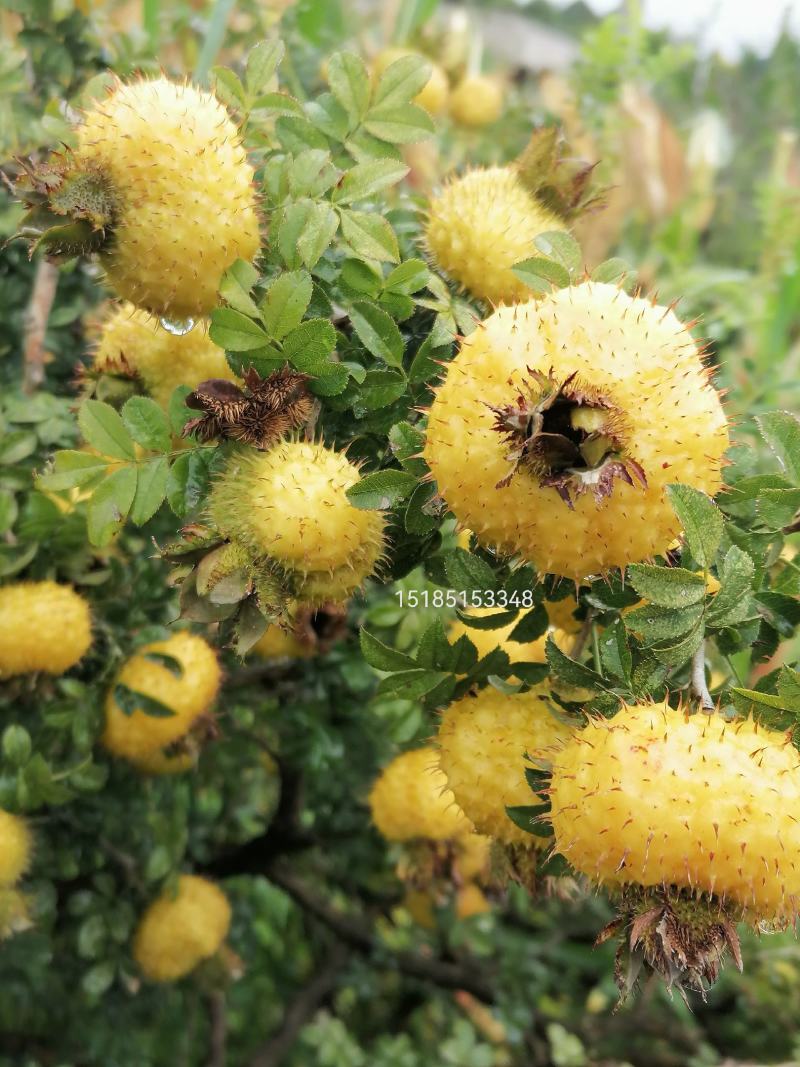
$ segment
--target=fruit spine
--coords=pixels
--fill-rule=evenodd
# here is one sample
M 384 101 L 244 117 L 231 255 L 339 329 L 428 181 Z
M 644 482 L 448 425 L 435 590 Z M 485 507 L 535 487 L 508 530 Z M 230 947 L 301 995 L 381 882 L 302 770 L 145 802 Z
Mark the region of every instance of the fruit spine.
M 721 487 L 721 463 L 729 439 L 725 414 L 702 360 L 702 351 L 673 311 L 609 285 L 585 282 L 537 300 L 495 312 L 462 344 L 430 406 L 425 454 L 440 493 L 458 520 L 475 531 L 481 542 L 509 555 L 520 555 L 540 569 L 577 580 L 665 552 L 681 529 L 666 495 L 666 485 L 680 481 L 713 495 Z

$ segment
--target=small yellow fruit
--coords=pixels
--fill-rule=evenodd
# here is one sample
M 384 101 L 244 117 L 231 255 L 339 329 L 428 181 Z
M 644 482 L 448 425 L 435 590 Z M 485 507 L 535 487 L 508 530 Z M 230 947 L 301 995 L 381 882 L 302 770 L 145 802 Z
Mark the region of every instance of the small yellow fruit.
M 425 455 L 444 500 L 460 522 L 475 530 L 481 542 L 505 554 L 522 556 L 541 570 L 578 580 L 663 553 L 680 529 L 666 494 L 666 485 L 680 481 L 713 495 L 721 486 L 721 460 L 729 441 L 726 418 L 695 341 L 672 311 L 608 285 L 586 282 L 512 308 L 500 308 L 464 341 L 430 407 Z M 529 416 L 542 430 L 514 429 Z
M 472 170 L 449 181 L 430 201 L 425 240 L 429 255 L 437 266 L 474 296 L 493 304 L 514 303 L 528 299 L 531 291 L 512 271 L 512 266 L 534 254 L 534 238 L 545 232 L 566 230 L 564 222 L 526 190 L 512 167 L 491 167 Z
M 312 657 L 314 653 L 313 646 L 304 644 L 294 635 L 276 624 L 270 624 L 262 637 L 252 646 L 251 653 L 268 660 L 277 659 L 304 659 Z
M 124 663 L 106 700 L 106 726 L 102 742 L 111 753 L 136 762 L 150 759 L 166 747 L 184 738 L 198 718 L 209 711 L 219 688 L 221 672 L 216 654 L 209 644 L 199 636 L 186 632 L 179 632 L 167 639 L 147 645 Z M 137 708 L 128 716 L 115 698 L 114 689 L 120 684 L 135 692 L 159 701 L 174 712 L 173 716 L 157 717 Z M 181 672 L 177 677 L 171 664 L 159 662 L 158 655 L 170 656 L 180 664 Z
M 472 826 L 456 803 L 439 766 L 436 749 L 425 747 L 402 753 L 390 762 L 373 785 L 369 798 L 369 803 L 375 825 L 384 838 L 390 841 L 406 841 L 418 838 L 441 841 L 458 838 L 471 832 Z
M 22 818 L 0 810 L 0 887 L 5 888 L 14 886 L 26 872 L 30 863 L 33 846 L 32 837 L 27 825 Z
M 34 926 L 31 920 L 27 897 L 18 890 L 5 888 L 0 890 L 0 942 Z
M 450 95 L 450 115 L 457 123 L 470 127 L 481 127 L 497 121 L 503 111 L 504 93 L 501 84 L 494 78 L 479 74 L 465 76 Z
M 227 897 L 216 885 L 199 876 L 183 875 L 179 877 L 177 895 L 164 894 L 153 902 L 144 913 L 134 937 L 133 955 L 143 974 L 155 982 L 169 982 L 177 980 L 188 974 L 200 963 L 216 954 L 227 936 L 231 918 L 231 909 Z
M 556 847 L 575 869 L 602 883 L 674 887 L 706 892 L 739 905 L 754 920 L 782 923 L 794 922 L 800 909 L 800 826 L 793 814 L 800 802 L 800 757 L 789 734 L 770 730 L 749 719 L 729 723 L 716 715 L 692 714 L 661 704 L 626 707 L 611 719 L 593 719 L 553 755 L 551 798 Z
M 79 168 L 102 175 L 116 203 L 110 244 L 100 254 L 110 284 L 120 296 L 156 314 L 180 319 L 205 314 L 217 305 L 220 276 L 238 258 L 252 260 L 260 247 L 252 171 L 238 131 L 224 107 L 212 94 L 161 77 L 118 85 L 106 99 L 91 106 L 78 130 L 74 159 Z
M 414 98 L 413 102 L 427 111 L 434 117 L 443 114 L 447 107 L 449 92 L 449 84 L 447 76 L 442 67 L 432 61 L 428 58 L 410 49 L 393 47 L 384 50 L 376 57 L 373 67 L 373 77 L 376 82 L 392 63 L 406 56 L 413 55 L 418 55 L 428 63 L 431 71 L 430 76 L 424 87 Z
M 137 374 L 147 391 L 165 410 L 175 388 L 182 385 L 194 388 L 207 379 L 215 378 L 238 381 L 226 360 L 224 351 L 212 342 L 208 334 L 208 322 L 199 322 L 187 333 L 175 334 L 161 326 L 158 319 L 126 302 L 115 309 L 103 324 L 93 358 L 93 366 L 98 372 Z
M 58 676 L 76 665 L 90 648 L 92 639 L 90 610 L 87 601 L 69 586 L 50 581 L 13 583 L 0 588 L 0 679 L 38 670 Z
M 490 863 L 491 839 L 483 834 L 473 833 L 459 837 L 456 847 L 455 869 L 459 877 L 463 882 L 467 882 L 478 879 L 487 872 Z
M 345 492 L 359 480 L 358 468 L 342 454 L 317 443 L 283 440 L 266 452 L 247 451 L 235 454 L 214 485 L 208 501 L 209 517 L 221 533 L 257 558 L 268 556 L 295 577 L 297 600 L 319 603 L 346 600 L 374 571 L 383 553 L 385 520 L 381 512 L 356 509 L 349 501 Z
M 472 882 L 457 890 L 455 902 L 457 917 L 462 920 L 491 911 L 491 905 L 482 890 Z
M 574 596 L 570 595 L 558 601 L 545 601 L 544 604 L 551 626 L 559 630 L 565 635 L 575 634 L 580 631 L 582 624 L 575 616 L 578 605 Z
M 488 686 L 474 696 L 465 696 L 449 706 L 443 715 L 439 729 L 440 766 L 456 801 L 479 833 L 488 835 L 507 844 L 522 844 L 529 847 L 544 846 L 548 839 L 527 833 L 510 820 L 505 810 L 507 806 L 531 805 L 538 803 L 525 777 L 526 755 L 534 757 L 551 748 L 554 743 L 569 736 L 569 729 L 552 714 L 546 700 L 535 691 L 507 696 Z

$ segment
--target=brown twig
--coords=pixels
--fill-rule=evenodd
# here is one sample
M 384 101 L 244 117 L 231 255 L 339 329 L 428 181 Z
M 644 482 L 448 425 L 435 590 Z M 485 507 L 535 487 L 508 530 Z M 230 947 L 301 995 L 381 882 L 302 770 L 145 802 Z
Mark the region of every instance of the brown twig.
M 372 925 L 361 918 L 343 912 L 329 904 L 327 900 L 319 896 L 280 862 L 274 862 L 265 872 L 268 878 L 291 897 L 296 903 L 330 930 L 341 940 L 365 955 L 386 954 L 386 966 L 395 968 L 407 976 L 434 983 L 441 988 L 452 990 L 465 990 L 483 1002 L 490 1003 L 494 1001 L 494 990 L 485 976 L 488 969 L 485 964 L 465 963 L 445 960 L 408 951 L 392 951 L 384 948 L 376 938 Z
M 227 1018 L 225 994 L 220 991 L 212 991 L 208 997 L 208 1002 L 210 1026 L 210 1034 L 208 1067 L 225 1067 L 227 1055 Z
M 299 1033 L 334 989 L 337 976 L 349 957 L 350 950 L 339 941 L 331 949 L 325 961 L 308 984 L 299 991 L 287 1008 L 280 1028 L 259 1048 L 248 1067 L 279 1067 L 292 1048 Z
M 45 349 L 45 339 L 48 321 L 56 293 L 58 278 L 58 268 L 46 258 L 40 258 L 37 264 L 32 291 L 24 316 L 24 340 L 23 344 L 24 366 L 23 389 L 26 394 L 30 394 L 40 387 L 44 379 Z

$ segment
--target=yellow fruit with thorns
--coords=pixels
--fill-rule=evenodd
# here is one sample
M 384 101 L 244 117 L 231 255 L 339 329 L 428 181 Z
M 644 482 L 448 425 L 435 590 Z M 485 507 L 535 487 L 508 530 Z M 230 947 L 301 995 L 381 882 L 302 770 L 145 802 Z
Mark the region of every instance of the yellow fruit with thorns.
M 721 716 L 670 708 L 666 703 L 626 707 L 611 719 L 594 719 L 551 756 L 553 765 L 550 795 L 556 846 L 574 868 L 597 881 L 613 885 L 678 888 L 715 895 L 721 901 L 736 904 L 754 921 L 792 923 L 800 910 L 800 826 L 792 814 L 800 802 L 800 757 L 789 734 L 766 729 L 751 719 L 726 722 Z
M 385 519 L 380 512 L 357 509 L 350 502 L 345 492 L 359 480 L 358 469 L 346 456 L 319 443 L 283 440 L 266 452 L 239 452 L 232 457 L 214 485 L 208 501 L 208 514 L 218 531 L 251 554 L 254 560 L 267 557 L 291 576 L 296 600 L 310 603 L 341 602 L 358 589 L 375 570 L 383 555 Z
M 207 322 L 199 322 L 186 333 L 176 334 L 163 327 L 155 317 L 126 303 L 116 308 L 103 323 L 93 355 L 93 369 L 99 372 L 139 377 L 147 391 L 165 410 L 175 388 L 184 385 L 194 389 L 203 381 L 213 378 L 238 381 L 226 360 L 224 351 L 210 340 Z
M 507 555 L 521 556 L 541 570 L 578 580 L 663 553 L 680 529 L 666 492 L 666 486 L 679 481 L 713 495 L 720 487 L 722 458 L 728 444 L 728 427 L 719 396 L 710 382 L 700 348 L 672 311 L 608 285 L 586 282 L 524 304 L 495 312 L 463 343 L 431 405 L 424 454 L 444 500 L 460 522 L 475 530 L 481 542 Z
M 438 765 L 438 757 L 435 748 L 425 747 L 403 753 L 390 762 L 375 782 L 369 796 L 369 801 L 373 822 L 383 837 L 390 841 L 407 841 L 419 838 L 435 841 L 443 841 L 458 838 L 473 831 L 470 823 L 457 804 Z
M 142 917 L 134 938 L 133 955 L 143 974 L 152 981 L 161 982 L 175 981 L 189 974 L 201 962 L 214 956 L 221 948 L 229 930 L 231 918 L 231 909 L 227 898 L 221 889 L 213 883 L 199 876 L 183 875 L 179 878 L 176 894 L 165 892 L 150 905 Z
M 459 124 L 474 128 L 486 126 L 496 121 L 503 114 L 504 94 L 502 86 L 497 79 L 487 75 L 473 74 L 464 77 L 450 95 L 449 111 L 452 118 Z
M 8 888 L 14 886 L 27 871 L 31 860 L 33 845 L 32 837 L 25 820 L 0 809 L 0 888 Z
M 183 769 L 183 765 L 169 764 L 171 754 L 162 752 L 169 746 L 184 742 L 197 721 L 209 711 L 216 697 L 221 679 L 221 672 L 216 653 L 203 638 L 187 632 L 179 632 L 164 640 L 146 645 L 126 661 L 116 678 L 106 700 L 106 721 L 103 743 L 109 751 L 155 773 Z M 136 695 L 158 702 L 153 708 L 146 699 L 137 704 Z M 173 713 L 168 714 L 159 705 Z M 187 754 L 177 753 L 178 758 Z
M 90 610 L 87 601 L 70 586 L 47 580 L 38 582 L 16 582 L 0 588 L 0 679 L 36 671 L 59 675 L 76 665 L 90 648 L 92 639 Z
M 238 131 L 222 104 L 210 93 L 160 77 L 117 84 L 108 96 L 90 107 L 77 130 L 75 150 L 33 174 L 33 206 L 44 198 L 50 210 L 74 225 L 43 235 L 48 247 L 61 255 L 97 251 L 109 283 L 119 296 L 158 315 L 181 319 L 206 314 L 217 304 L 220 276 L 236 259 L 252 260 L 260 248 L 253 175 Z
M 252 646 L 251 653 L 268 660 L 279 659 L 307 659 L 314 655 L 314 646 L 304 644 L 295 635 L 276 624 L 270 624 L 261 638 Z
M 440 754 L 440 766 L 456 801 L 478 831 L 507 844 L 520 844 L 530 847 L 545 845 L 549 839 L 528 834 L 507 816 L 506 806 L 527 806 L 538 803 L 525 777 L 526 755 L 535 758 L 569 736 L 570 731 L 552 712 L 546 698 L 534 691 L 508 696 L 488 686 L 473 696 L 468 695 L 451 704 L 443 714 L 437 737 Z
M 470 171 L 447 182 L 439 193 L 431 199 L 425 231 L 425 241 L 428 253 L 435 265 L 474 296 L 494 304 L 518 302 L 530 298 L 530 289 L 512 271 L 512 266 L 534 254 L 534 239 L 542 233 L 567 229 L 564 222 L 525 188 L 514 167 L 489 167 Z
M 441 66 L 411 49 L 393 47 L 384 50 L 376 57 L 373 67 L 373 77 L 376 82 L 385 71 L 396 61 L 407 56 L 418 56 L 426 62 L 430 69 L 430 75 L 424 86 L 412 101 L 433 116 L 441 115 L 446 109 L 449 95 L 449 84 L 447 76 Z

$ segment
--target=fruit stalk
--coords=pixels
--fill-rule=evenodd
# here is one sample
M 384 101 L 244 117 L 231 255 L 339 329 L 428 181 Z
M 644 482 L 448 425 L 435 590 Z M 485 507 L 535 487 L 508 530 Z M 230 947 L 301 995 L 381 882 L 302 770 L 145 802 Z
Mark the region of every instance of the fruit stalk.
M 704 641 L 693 656 L 691 667 L 691 686 L 692 692 L 699 702 L 703 710 L 713 711 L 715 706 L 707 685 L 705 675 L 705 646 Z

